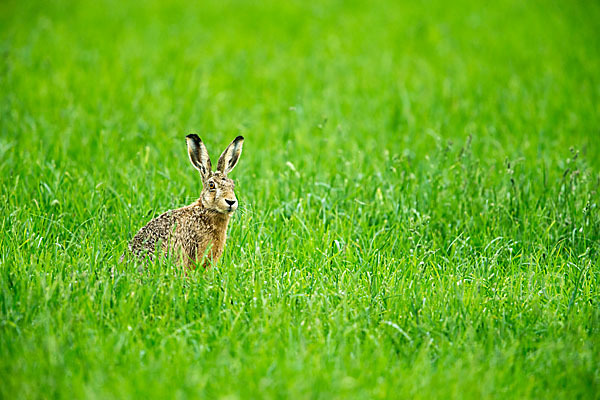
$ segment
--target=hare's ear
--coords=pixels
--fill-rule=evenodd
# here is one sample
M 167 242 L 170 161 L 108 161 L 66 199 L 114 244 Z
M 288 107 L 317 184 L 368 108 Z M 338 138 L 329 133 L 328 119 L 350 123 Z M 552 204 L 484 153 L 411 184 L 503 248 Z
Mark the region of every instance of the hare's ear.
M 186 140 L 187 144 L 189 157 L 192 164 L 200 173 L 203 180 L 207 179 L 211 171 L 211 162 L 209 157 L 208 152 L 205 146 L 199 137 L 195 134 L 191 134 L 186 136 Z
M 238 161 L 241 154 L 244 140 L 243 136 L 239 136 L 234 139 L 224 151 L 221 155 L 218 161 L 217 170 L 221 172 L 226 175 L 234 168 Z

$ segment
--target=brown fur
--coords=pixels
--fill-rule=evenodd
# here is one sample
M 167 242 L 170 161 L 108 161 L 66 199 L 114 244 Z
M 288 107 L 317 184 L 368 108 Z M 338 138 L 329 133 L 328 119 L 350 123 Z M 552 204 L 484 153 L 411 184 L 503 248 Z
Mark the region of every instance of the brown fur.
M 226 233 L 231 213 L 237 209 L 237 200 L 234 193 L 234 182 L 226 176 L 231 171 L 238 161 L 243 143 L 243 137 L 236 138 L 221 155 L 217 171 L 211 171 L 211 164 L 204 146 L 196 135 L 188 135 L 188 149 L 192 164 L 201 172 L 203 187 L 200 198 L 192 204 L 178 209 L 168 211 L 153 219 L 138 231 L 129 244 L 129 251 L 140 259 L 153 259 L 157 250 L 164 255 L 173 255 L 187 267 L 194 267 L 201 263 L 206 267 L 212 262 L 217 262 L 223 253 L 226 241 Z

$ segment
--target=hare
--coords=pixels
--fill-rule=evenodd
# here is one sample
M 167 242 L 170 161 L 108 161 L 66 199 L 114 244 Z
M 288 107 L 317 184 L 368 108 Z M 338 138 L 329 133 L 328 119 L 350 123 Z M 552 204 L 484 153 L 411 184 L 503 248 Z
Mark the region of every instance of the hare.
M 226 233 L 230 217 L 239 206 L 234 191 L 234 181 L 227 176 L 236 165 L 241 154 L 244 140 L 242 136 L 236 137 L 221 154 L 215 171 L 213 171 L 207 149 L 197 134 L 191 134 L 186 137 L 189 158 L 192 164 L 200 173 L 203 186 L 199 199 L 192 204 L 178 209 L 168 211 L 153 219 L 138 231 L 129 244 L 129 251 L 140 259 L 148 258 L 153 259 L 155 251 L 175 255 L 186 268 L 192 268 L 202 263 L 205 268 L 219 259 L 223 252 L 226 240 Z

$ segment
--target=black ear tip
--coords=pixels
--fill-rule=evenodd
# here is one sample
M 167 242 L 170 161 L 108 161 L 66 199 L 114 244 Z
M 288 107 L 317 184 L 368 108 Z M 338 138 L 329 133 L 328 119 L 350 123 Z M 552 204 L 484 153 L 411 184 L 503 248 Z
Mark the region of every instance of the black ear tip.
M 237 136 L 234 140 L 234 142 L 241 141 L 245 140 L 244 139 L 244 137 L 240 135 L 241 136 Z
M 201 140 L 197 134 L 190 134 L 186 136 L 186 139 L 190 139 L 194 141 L 195 142 L 201 142 Z

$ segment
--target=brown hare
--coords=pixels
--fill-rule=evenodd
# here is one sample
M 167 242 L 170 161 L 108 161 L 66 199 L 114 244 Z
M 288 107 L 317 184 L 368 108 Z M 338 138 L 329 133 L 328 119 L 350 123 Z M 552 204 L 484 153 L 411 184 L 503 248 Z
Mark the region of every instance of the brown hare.
M 173 255 L 187 267 L 194 267 L 202 263 L 205 267 L 218 261 L 223 252 L 226 240 L 226 232 L 231 214 L 237 209 L 238 204 L 234 191 L 234 181 L 227 176 L 236 165 L 241 154 L 244 140 L 242 136 L 236 137 L 223 152 L 218 161 L 217 168 L 213 172 L 207 148 L 196 134 L 186 136 L 189 158 L 192 164 L 200 173 L 203 186 L 199 199 L 192 204 L 178 209 L 168 211 L 153 219 L 138 231 L 129 244 L 129 251 L 141 259 L 149 258 L 153 260 L 155 251 L 168 255 Z

